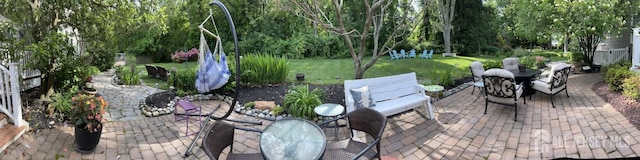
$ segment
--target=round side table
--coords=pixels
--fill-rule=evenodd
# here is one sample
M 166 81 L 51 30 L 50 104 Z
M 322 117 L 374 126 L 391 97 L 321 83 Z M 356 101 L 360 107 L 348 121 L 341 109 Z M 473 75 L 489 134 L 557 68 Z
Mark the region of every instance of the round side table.
M 343 106 L 339 104 L 330 103 L 326 103 L 318 106 L 314 108 L 314 112 L 318 115 L 322 117 L 323 121 L 326 118 L 332 118 L 336 117 L 340 115 L 344 112 L 344 106 Z M 336 139 L 337 141 L 338 137 L 337 134 L 339 125 L 337 121 L 335 121 L 333 126 L 335 130 L 334 131 Z M 326 125 L 322 127 L 323 129 L 323 131 L 326 126 Z
M 423 87 L 425 90 L 425 91 L 429 93 L 430 94 L 426 94 L 431 96 L 433 101 L 434 101 L 434 104 L 431 104 L 435 106 L 435 102 L 439 101 L 440 97 L 440 94 L 444 91 L 444 87 L 440 85 L 428 85 Z M 447 111 L 443 108 L 445 107 L 440 107 L 442 108 L 445 113 Z

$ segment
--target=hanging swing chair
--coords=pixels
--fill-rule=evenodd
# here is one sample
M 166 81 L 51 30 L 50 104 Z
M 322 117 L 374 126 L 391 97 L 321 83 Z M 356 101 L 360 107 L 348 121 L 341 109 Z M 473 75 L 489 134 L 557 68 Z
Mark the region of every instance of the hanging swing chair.
M 196 77 L 196 88 L 200 93 L 204 93 L 223 87 L 228 81 L 231 74 L 227 64 L 226 58 L 219 34 L 215 34 L 204 28 L 204 24 L 210 19 L 212 22 L 216 33 L 218 33 L 212 14 L 211 8 L 209 15 L 202 24 L 198 27 L 201 31 L 200 38 L 199 67 Z M 225 15 L 231 30 L 233 38 L 235 55 L 235 73 L 241 73 L 240 68 L 238 41 L 235 26 L 228 10 L 222 2 L 215 0 L 209 3 L 210 6 L 216 5 L 220 7 Z M 221 120 L 258 125 L 262 125 L 262 122 L 250 122 L 228 119 L 229 115 L 233 112 L 233 106 L 236 106 L 237 99 L 239 92 L 239 86 L 240 85 L 235 85 L 232 101 L 224 115 L 219 117 L 213 115 L 215 110 L 205 116 L 207 117 L 203 124 L 208 124 L 209 120 Z M 189 156 L 198 139 L 203 134 L 204 128 L 208 125 L 202 125 L 196 136 L 183 156 L 185 158 Z M 215 38 L 216 42 L 213 52 L 209 48 L 205 36 L 205 33 Z M 235 82 L 239 84 L 240 78 L 240 74 L 235 74 Z M 214 54 L 218 54 L 218 60 L 214 59 Z M 198 115 L 202 117 L 206 115 Z
M 200 41 L 199 58 L 198 62 L 200 67 L 197 72 L 196 79 L 196 88 L 199 93 L 206 93 L 213 90 L 218 89 L 225 85 L 228 81 L 231 74 L 227 63 L 226 56 L 223 50 L 222 43 L 219 36 L 215 34 L 204 28 L 204 24 L 210 19 L 213 24 L 214 28 L 217 34 L 216 25 L 212 17 L 211 13 L 205 20 L 198 28 L 200 29 Z M 212 54 L 205 37 L 205 33 L 214 37 L 216 41 L 215 46 Z M 213 53 L 218 55 L 218 60 L 214 58 Z

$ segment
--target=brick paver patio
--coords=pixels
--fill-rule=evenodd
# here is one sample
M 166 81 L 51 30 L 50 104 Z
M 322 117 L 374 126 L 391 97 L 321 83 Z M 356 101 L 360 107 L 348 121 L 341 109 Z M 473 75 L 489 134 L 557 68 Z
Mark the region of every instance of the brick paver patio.
M 474 103 L 475 94 L 471 95 L 471 87 L 443 99 L 434 105 L 445 108 L 446 112 L 437 113 L 436 120 L 427 120 L 422 112 L 408 112 L 390 117 L 381 143 L 383 155 L 407 160 L 416 159 L 546 159 L 558 157 L 585 158 L 602 158 L 635 157 L 640 155 L 640 132 L 627 119 L 596 95 L 591 89 L 594 84 L 602 80 L 602 74 L 577 74 L 570 76 L 568 87 L 570 98 L 563 93 L 555 95 L 556 108 L 552 108 L 547 96 L 539 93 L 534 95 L 531 100 L 527 100 L 527 104 L 519 103 L 518 120 L 514 121 L 514 108 L 490 103 L 487 114 L 483 114 L 485 101 L 481 98 Z M 37 133 L 29 132 L 0 155 L 0 159 L 54 159 L 58 156 L 62 159 L 181 159 L 194 136 L 184 137 L 185 122 L 174 122 L 172 114 L 160 117 L 126 121 L 108 122 L 103 132 L 101 141 L 94 153 L 82 155 L 73 150 L 73 129 L 70 125 L 41 131 Z M 234 152 L 258 153 L 258 134 L 240 131 L 236 131 L 237 135 L 235 139 Z M 193 155 L 185 159 L 208 159 L 201 149 L 199 142 L 193 150 Z M 217 106 L 218 101 L 202 101 L 203 105 L 207 106 L 203 114 L 213 110 L 211 106 Z M 234 113 L 231 118 L 255 121 L 259 119 Z M 262 129 L 271 122 L 264 120 L 264 124 L 260 126 L 247 126 Z M 339 137 L 346 138 L 348 131 L 343 128 Z M 332 129 L 326 129 L 328 135 L 332 135 Z M 332 136 L 328 136 L 329 141 L 335 140 Z

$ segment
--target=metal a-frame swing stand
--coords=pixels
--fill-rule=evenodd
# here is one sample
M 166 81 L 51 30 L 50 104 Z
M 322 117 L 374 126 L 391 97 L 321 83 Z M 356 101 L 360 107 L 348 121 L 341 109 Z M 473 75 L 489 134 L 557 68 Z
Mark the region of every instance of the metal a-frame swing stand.
M 205 125 L 201 125 L 200 130 L 188 148 L 183 156 L 183 158 L 189 157 L 192 154 L 191 151 L 197 142 L 197 140 L 202 134 L 208 123 L 211 119 L 216 120 L 222 120 L 240 123 L 245 123 L 257 125 L 262 125 L 262 122 L 258 121 L 259 122 L 249 122 L 231 119 L 227 119 L 232 112 L 234 107 L 236 104 L 236 100 L 238 96 L 239 85 L 235 86 L 235 91 L 233 95 L 234 101 L 233 99 L 228 111 L 222 117 L 218 117 L 212 116 L 215 110 L 210 113 L 206 115 L 197 115 L 200 116 L 205 116 L 207 117 L 204 122 Z M 224 4 L 218 0 L 214 0 L 209 3 L 210 6 L 216 5 L 221 8 L 226 17 L 230 27 L 232 33 L 234 44 L 235 57 L 236 73 L 240 73 L 240 59 L 239 57 L 240 53 L 238 47 L 238 40 L 236 32 L 234 23 L 230 14 L 228 10 Z M 236 74 L 235 78 L 237 85 L 240 79 L 240 74 Z M 217 107 L 220 108 L 220 105 Z

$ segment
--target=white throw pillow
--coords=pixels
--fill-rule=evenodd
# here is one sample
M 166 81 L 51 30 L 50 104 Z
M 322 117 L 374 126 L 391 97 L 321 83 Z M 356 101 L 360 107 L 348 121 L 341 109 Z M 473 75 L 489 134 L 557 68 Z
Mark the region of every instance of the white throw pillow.
M 362 107 L 374 107 L 375 105 L 371 96 L 371 94 L 368 88 L 368 86 L 364 86 L 359 88 L 350 89 L 351 94 L 354 100 L 354 105 L 356 109 Z

